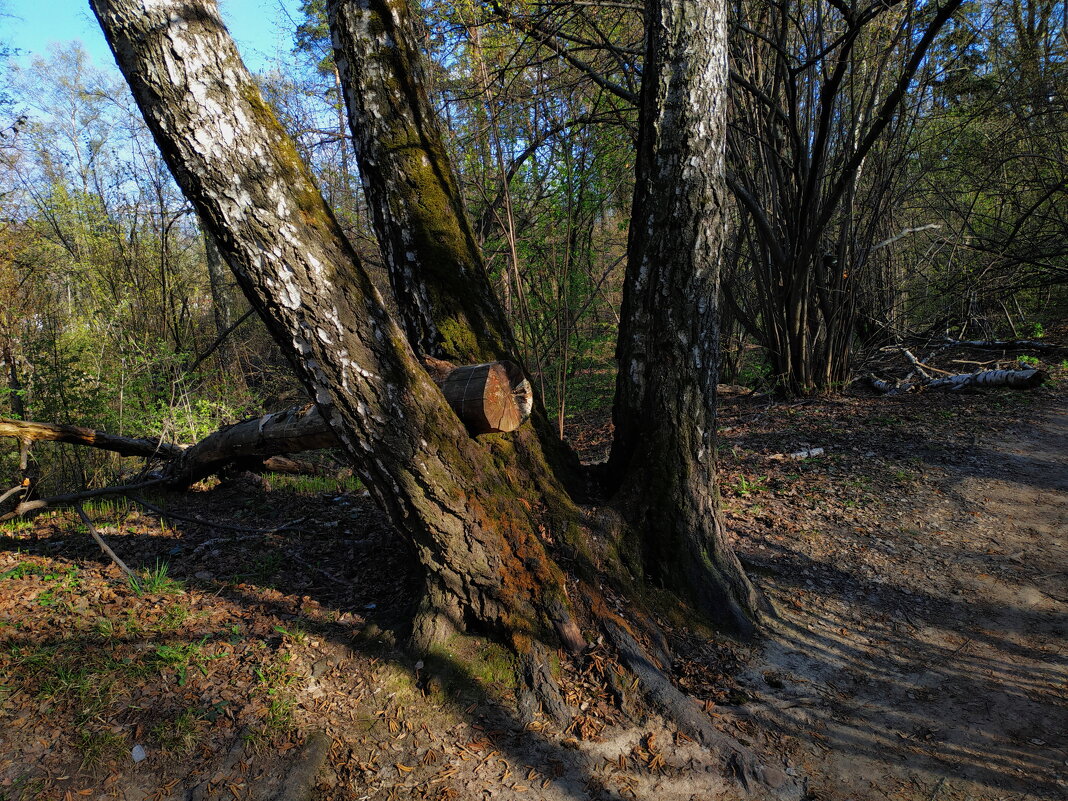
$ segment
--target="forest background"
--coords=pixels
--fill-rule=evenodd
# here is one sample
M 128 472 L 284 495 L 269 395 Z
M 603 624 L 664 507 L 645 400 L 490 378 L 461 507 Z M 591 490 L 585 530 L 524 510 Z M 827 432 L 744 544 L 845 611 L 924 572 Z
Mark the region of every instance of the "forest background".
M 1068 4 L 1025 0 L 966 1 L 928 43 L 933 7 L 879 6 L 857 17 L 844 4 L 804 2 L 738 3 L 732 7 L 728 178 L 734 200 L 721 279 L 722 382 L 798 396 L 833 391 L 866 374 L 883 347 L 953 339 L 1038 339 L 1068 311 Z M 193 209 L 177 190 L 117 71 L 72 42 L 31 57 L 4 40 L 0 114 L 0 416 L 80 424 L 118 433 L 190 443 L 235 420 L 304 401 L 291 370 L 202 233 Z M 495 285 L 516 330 L 526 366 L 562 436 L 577 422 L 607 415 L 614 388 L 614 358 L 633 183 L 642 32 L 640 3 L 610 2 L 515 5 L 423 2 L 425 47 L 432 61 L 428 91 L 445 124 L 447 145 Z M 279 53 L 260 61 L 256 79 L 301 150 L 360 257 L 375 270 L 382 262 L 361 188 L 320 1 L 306 0 L 293 13 Z M 43 493 L 113 481 L 119 460 L 110 455 L 55 448 L 41 472 Z

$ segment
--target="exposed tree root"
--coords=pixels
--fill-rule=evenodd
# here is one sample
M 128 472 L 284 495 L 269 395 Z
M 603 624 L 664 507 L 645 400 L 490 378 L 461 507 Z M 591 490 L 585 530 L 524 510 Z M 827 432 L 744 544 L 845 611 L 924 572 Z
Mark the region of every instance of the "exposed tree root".
M 559 684 L 552 675 L 550 651 L 538 643 L 531 643 L 522 647 L 519 659 L 517 701 L 520 720 L 525 724 L 533 723 L 540 711 L 558 724 L 566 724 L 574 714 L 574 710 L 566 704 Z
M 636 676 L 645 698 L 650 705 L 677 725 L 686 734 L 701 742 L 705 747 L 723 754 L 729 771 L 746 791 L 757 797 L 767 797 L 785 801 L 803 798 L 804 786 L 775 766 L 763 764 L 755 753 L 733 738 L 717 730 L 693 700 L 676 688 L 662 670 L 656 667 L 651 658 L 634 637 L 615 621 L 609 619 L 602 622 L 602 627 L 611 642 L 616 648 L 625 667 Z

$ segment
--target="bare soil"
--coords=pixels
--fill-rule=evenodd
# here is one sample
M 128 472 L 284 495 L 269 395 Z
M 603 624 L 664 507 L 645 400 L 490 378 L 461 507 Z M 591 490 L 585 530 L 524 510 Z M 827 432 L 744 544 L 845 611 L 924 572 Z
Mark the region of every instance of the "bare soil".
M 755 512 L 753 503 L 736 508 L 739 546 L 782 612 L 762 652 L 740 679 L 760 700 L 746 711 L 760 726 L 783 735 L 785 748 L 810 778 L 810 790 L 820 799 L 1056 799 L 1068 796 L 1068 661 L 1065 648 L 1068 574 L 1068 404 L 1051 397 L 1005 417 L 1020 417 L 1000 432 L 972 424 L 941 431 L 919 419 L 889 441 L 845 446 L 842 477 L 872 475 L 854 467 L 862 459 L 881 467 L 888 482 L 836 480 L 822 499 L 817 488 L 800 506 L 816 506 L 786 531 L 772 524 L 784 499 L 769 497 L 765 511 Z M 929 412 L 972 416 L 985 425 L 981 409 L 926 406 Z M 830 460 L 845 444 L 827 448 Z M 879 485 L 878 502 L 869 495 Z
M 506 653 L 479 638 L 460 638 L 425 663 L 397 648 L 394 631 L 410 613 L 418 584 L 411 557 L 361 492 L 352 490 L 312 491 L 276 480 L 273 486 L 217 486 L 157 499 L 171 510 L 204 522 L 167 521 L 134 508 L 100 509 L 93 514 L 109 543 L 129 564 L 167 574 L 136 593 L 67 513 L 0 534 L 0 799 L 296 799 L 301 765 L 317 776 L 310 797 L 318 799 L 653 799 L 661 801 L 741 797 L 717 759 L 658 718 L 612 703 L 613 652 L 600 644 L 580 663 L 561 658 L 559 670 L 577 715 L 565 731 L 544 720 L 523 727 L 512 712 L 512 674 Z M 768 765 L 805 780 L 813 799 L 1060 799 L 1068 795 L 1065 632 L 1068 493 L 1068 406 L 1063 382 L 1028 393 L 834 398 L 787 405 L 744 394 L 724 397 L 721 488 L 739 554 L 781 612 L 760 644 L 750 647 L 677 623 L 670 627 L 674 680 L 705 708 L 717 726 L 762 753 Z M 606 441 L 602 427 L 587 425 L 575 437 L 595 449 Z M 321 770 L 313 755 L 321 732 L 330 746 Z M 792 458 L 817 447 L 822 455 Z

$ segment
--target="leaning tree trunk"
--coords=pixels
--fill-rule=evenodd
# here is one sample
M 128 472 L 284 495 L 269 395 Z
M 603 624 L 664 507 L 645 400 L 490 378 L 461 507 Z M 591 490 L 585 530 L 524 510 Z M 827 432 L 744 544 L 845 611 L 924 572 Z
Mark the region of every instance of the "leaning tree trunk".
M 419 355 L 470 363 L 521 359 L 511 328 L 497 299 L 463 203 L 435 113 L 424 90 L 426 66 L 410 0 L 327 1 L 336 59 L 342 83 L 368 205 L 411 348 Z M 507 459 L 511 469 L 549 500 L 548 509 L 557 520 L 573 520 L 576 515 L 561 482 L 574 494 L 583 488 L 576 457 L 555 433 L 537 397 L 530 425 L 517 433 L 504 449 L 491 442 L 498 458 Z
M 637 177 L 618 351 L 619 369 L 614 416 L 616 435 L 609 465 L 618 503 L 637 534 L 635 555 L 645 573 L 682 594 L 710 618 L 749 635 L 762 603 L 725 539 L 718 503 L 715 450 L 716 398 L 719 356 L 717 298 L 719 264 L 725 231 L 724 155 L 727 66 L 726 9 L 722 0 L 646 0 L 646 58 L 643 79 Z
M 295 147 L 255 86 L 210 0 L 93 0 L 93 7 L 136 100 L 179 185 L 196 208 L 244 290 L 289 358 L 380 505 L 412 540 L 427 574 L 430 603 L 416 634 L 425 642 L 473 622 L 513 635 L 514 640 L 556 641 L 553 628 L 571 645 L 576 643 L 560 570 L 545 552 L 531 508 L 518 494 L 511 476 L 468 434 L 422 366 L 338 226 Z
M 410 343 L 418 354 L 468 363 L 514 358 L 516 350 L 510 328 L 495 297 L 442 139 L 434 110 L 426 96 L 425 64 L 408 0 L 327 0 L 335 50 L 363 183 L 374 226 Z

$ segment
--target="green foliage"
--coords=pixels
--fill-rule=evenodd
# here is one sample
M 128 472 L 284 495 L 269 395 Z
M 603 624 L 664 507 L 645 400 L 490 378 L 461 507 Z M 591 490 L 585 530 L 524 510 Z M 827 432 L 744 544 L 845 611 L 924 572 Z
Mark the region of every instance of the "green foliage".
M 168 576 L 169 568 L 168 564 L 157 559 L 153 567 L 148 569 L 142 570 L 136 578 L 128 577 L 128 583 L 132 591 L 139 596 L 145 594 L 175 594 L 184 592 L 183 583 Z
M 103 766 L 107 761 L 116 757 L 126 749 L 126 739 L 123 734 L 107 730 L 91 730 L 83 729 L 79 734 L 77 746 L 82 756 L 81 765 L 82 770 L 92 772 Z
M 734 485 L 733 492 L 737 497 L 747 497 L 767 490 L 767 476 L 760 476 L 748 477 L 744 475 L 740 475 Z
M 156 646 L 149 664 L 155 669 L 162 672 L 168 669 L 173 669 L 179 686 L 184 685 L 187 679 L 188 671 L 192 669 L 199 670 L 202 675 L 207 675 L 207 662 L 220 657 L 208 655 L 203 651 L 209 638 L 205 637 L 196 642 L 181 644 L 163 644 Z
M 176 716 L 162 721 L 154 726 L 151 731 L 152 736 L 162 749 L 171 754 L 179 756 L 189 754 L 196 746 L 200 736 L 200 723 L 203 719 L 203 714 L 194 709 L 187 708 Z

